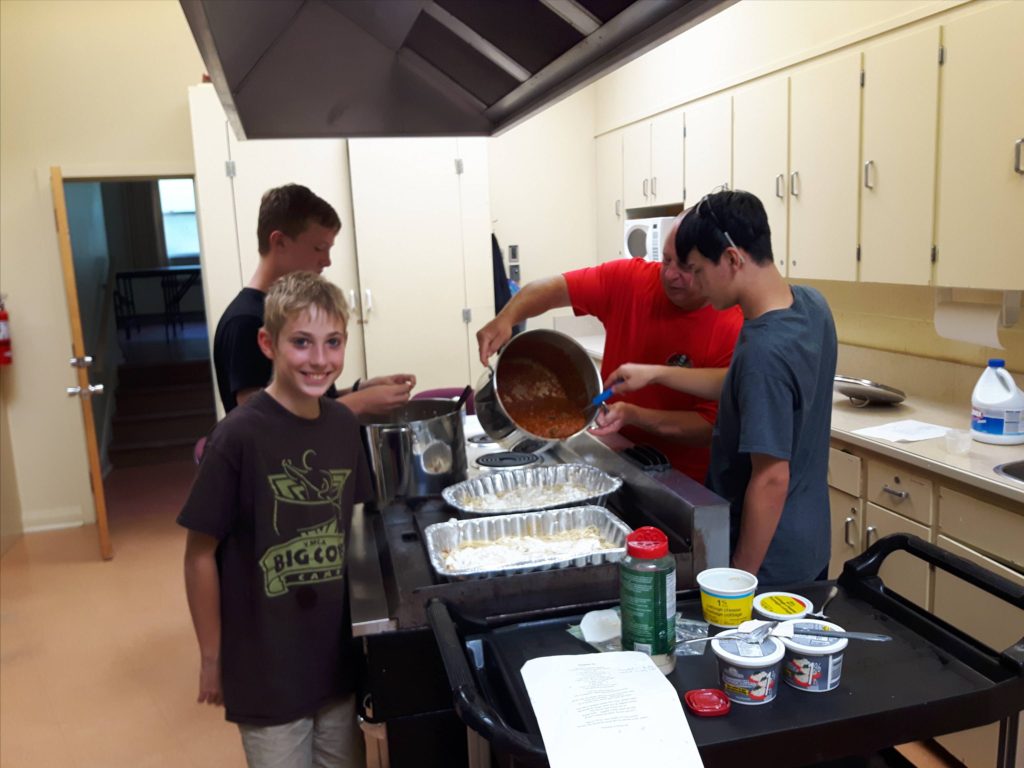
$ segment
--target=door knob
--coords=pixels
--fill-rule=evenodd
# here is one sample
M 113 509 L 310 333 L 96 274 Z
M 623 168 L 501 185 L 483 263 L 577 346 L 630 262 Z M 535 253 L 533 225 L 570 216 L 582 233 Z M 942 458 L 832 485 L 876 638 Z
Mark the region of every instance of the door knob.
M 78 396 L 88 398 L 94 395 L 102 394 L 104 390 L 104 385 L 99 384 L 97 385 L 88 385 L 88 387 L 84 389 L 80 386 L 68 387 L 66 389 L 66 394 L 70 397 Z

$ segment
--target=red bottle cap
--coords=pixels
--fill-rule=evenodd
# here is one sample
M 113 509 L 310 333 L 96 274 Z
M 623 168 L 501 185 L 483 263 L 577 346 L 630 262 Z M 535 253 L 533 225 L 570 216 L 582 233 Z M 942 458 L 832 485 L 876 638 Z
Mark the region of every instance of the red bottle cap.
M 655 559 L 663 557 L 668 554 L 668 541 L 666 535 L 658 529 L 650 526 L 645 526 L 635 530 L 626 537 L 628 556 L 643 559 Z
M 724 692 L 718 689 L 705 688 L 690 690 L 684 696 L 685 703 L 694 714 L 704 717 L 711 717 L 725 715 L 731 710 L 731 704 Z

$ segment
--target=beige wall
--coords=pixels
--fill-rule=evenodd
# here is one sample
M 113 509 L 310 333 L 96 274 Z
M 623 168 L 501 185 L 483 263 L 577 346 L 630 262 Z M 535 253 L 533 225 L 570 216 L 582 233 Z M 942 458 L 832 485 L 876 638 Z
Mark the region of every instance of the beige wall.
M 525 122 L 490 141 L 488 149 L 491 219 L 499 243 L 506 255 L 509 245 L 518 244 L 523 282 L 580 267 L 596 264 L 596 161 L 593 137 L 595 94 L 592 86 L 559 102 Z
M 25 529 L 93 520 L 94 514 L 86 464 L 81 412 L 78 402 L 64 396 L 64 387 L 74 382 L 68 362 L 71 341 L 57 247 L 47 168 L 59 164 L 67 177 L 113 177 L 191 174 L 193 169 L 186 87 L 200 80 L 204 68 L 178 3 L 173 0 L 3 0 L 0 4 L 0 258 L 0 290 L 8 294 L 15 362 L 5 377 L 1 405 L 9 425 L 11 452 L 4 445 L 4 469 L 12 457 Z

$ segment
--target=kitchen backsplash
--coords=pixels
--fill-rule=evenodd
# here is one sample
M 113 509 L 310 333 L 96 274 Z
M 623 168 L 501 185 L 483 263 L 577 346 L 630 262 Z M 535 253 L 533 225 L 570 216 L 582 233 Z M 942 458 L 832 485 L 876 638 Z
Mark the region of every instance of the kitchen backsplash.
M 968 407 L 974 387 L 983 370 L 983 366 L 964 364 L 840 343 L 838 357 L 837 374 L 870 380 L 903 390 L 908 396 Z M 1024 384 L 1024 375 L 1017 371 L 1011 371 L 1019 387 Z

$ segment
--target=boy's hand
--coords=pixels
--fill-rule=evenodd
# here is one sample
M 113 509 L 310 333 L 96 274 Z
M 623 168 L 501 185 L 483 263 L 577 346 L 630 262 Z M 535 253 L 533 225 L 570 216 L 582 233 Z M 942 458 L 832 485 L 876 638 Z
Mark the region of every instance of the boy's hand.
M 205 703 L 217 706 L 223 706 L 223 694 L 221 684 L 221 668 L 219 659 L 201 659 L 198 703 Z
M 411 393 L 414 377 L 410 377 L 411 381 L 395 384 L 380 384 L 372 386 L 361 385 L 358 391 L 343 395 L 338 399 L 357 415 L 365 413 L 377 414 L 385 413 L 391 409 L 408 401 Z
M 360 390 L 383 385 L 407 386 L 410 391 L 415 387 L 416 381 L 416 377 L 412 374 L 399 373 L 386 376 L 382 376 L 370 378 L 364 381 L 360 385 Z
M 653 383 L 659 370 L 659 366 L 640 364 L 628 363 L 619 367 L 608 376 L 602 385 L 606 388 L 613 386 L 613 391 L 617 394 L 635 391 Z

